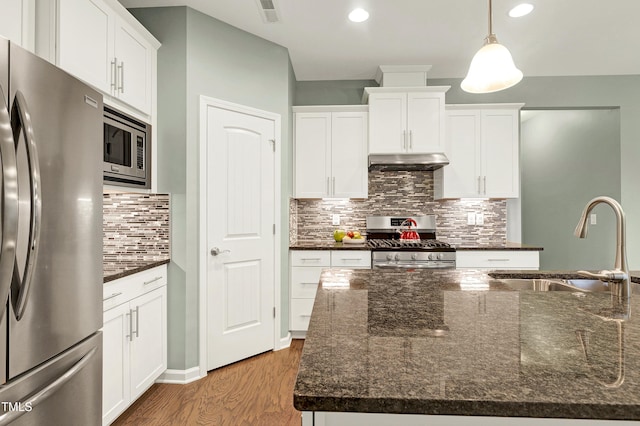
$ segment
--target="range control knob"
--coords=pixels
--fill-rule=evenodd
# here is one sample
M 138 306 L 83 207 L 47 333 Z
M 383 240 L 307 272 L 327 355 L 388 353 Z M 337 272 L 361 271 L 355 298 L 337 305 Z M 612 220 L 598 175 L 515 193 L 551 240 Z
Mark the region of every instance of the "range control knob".
M 387 254 L 386 259 L 389 261 L 393 260 L 393 256 L 391 254 Z
M 444 254 L 440 253 L 437 255 L 437 259 L 443 259 L 443 255 Z
M 416 260 L 417 258 L 417 254 L 412 254 L 411 257 L 412 260 Z
M 434 260 L 436 259 L 435 254 L 429 254 L 428 257 L 429 260 Z
M 396 254 L 394 258 L 396 260 L 394 261 L 399 261 L 400 259 L 400 255 L 398 254 Z

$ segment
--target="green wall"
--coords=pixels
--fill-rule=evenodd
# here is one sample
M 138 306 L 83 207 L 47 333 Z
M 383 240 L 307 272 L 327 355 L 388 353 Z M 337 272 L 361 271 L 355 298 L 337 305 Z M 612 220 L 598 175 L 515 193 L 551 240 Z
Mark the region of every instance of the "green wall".
M 522 222 L 522 240 L 528 244 L 545 247 L 540 254 L 540 268 L 548 270 L 561 269 L 610 269 L 614 266 L 616 235 L 615 215 L 608 206 L 598 206 L 593 211 L 597 216 L 597 225 L 589 225 L 588 239 L 576 238 L 573 233 L 585 204 L 594 197 L 604 195 L 620 200 L 620 111 L 616 109 L 583 109 L 579 110 L 545 110 L 523 111 L 521 131 Z
M 295 90 L 295 78 L 286 48 L 252 35 L 187 7 L 132 9 L 131 13 L 163 44 L 158 53 L 158 105 L 158 191 L 172 193 L 172 257 L 169 290 L 169 368 L 184 370 L 198 365 L 199 330 L 198 259 L 201 234 L 198 228 L 200 203 L 199 178 L 199 97 L 203 95 L 280 114 L 282 127 L 280 142 L 282 161 L 282 216 L 281 220 L 282 258 L 282 328 L 285 336 L 288 329 L 288 199 L 291 192 L 291 105 Z
M 373 80 L 337 80 L 333 81 L 300 81 L 296 83 L 296 91 L 293 105 L 299 106 L 308 105 L 358 105 L 362 103 L 362 98 L 364 87 L 374 87 L 379 85 Z

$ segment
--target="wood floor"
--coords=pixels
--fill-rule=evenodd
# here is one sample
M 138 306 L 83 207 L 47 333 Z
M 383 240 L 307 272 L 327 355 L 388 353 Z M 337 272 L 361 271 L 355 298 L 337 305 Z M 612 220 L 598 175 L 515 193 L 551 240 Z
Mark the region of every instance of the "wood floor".
M 155 384 L 112 424 L 116 426 L 131 425 L 160 425 L 164 426 L 183 425 L 230 425 L 301 426 L 301 413 L 293 407 L 292 394 L 304 340 L 293 340 L 290 347 L 276 352 L 268 352 L 210 372 L 207 377 L 187 385 Z

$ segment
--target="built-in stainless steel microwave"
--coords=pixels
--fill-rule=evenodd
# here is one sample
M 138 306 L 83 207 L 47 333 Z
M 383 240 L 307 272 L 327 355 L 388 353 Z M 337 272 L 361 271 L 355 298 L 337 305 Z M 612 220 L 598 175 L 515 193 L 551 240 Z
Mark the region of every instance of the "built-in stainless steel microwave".
M 150 154 L 151 126 L 139 120 L 105 105 L 104 110 L 103 139 L 103 171 L 104 183 L 109 184 L 143 188 L 150 188 L 151 179 L 150 160 Z

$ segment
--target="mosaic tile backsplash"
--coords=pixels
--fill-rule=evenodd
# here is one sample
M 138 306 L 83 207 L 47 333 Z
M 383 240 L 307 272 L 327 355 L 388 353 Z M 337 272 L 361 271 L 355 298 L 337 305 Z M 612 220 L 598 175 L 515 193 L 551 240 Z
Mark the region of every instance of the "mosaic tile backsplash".
M 165 259 L 170 256 L 169 217 L 169 194 L 112 193 L 104 193 L 103 198 L 103 260 L 105 264 L 120 262 L 126 262 L 142 260 L 153 261 Z
M 290 203 L 290 242 L 332 239 L 333 230 L 338 226 L 332 225 L 331 218 L 332 214 L 339 214 L 341 218 L 340 228 L 366 230 L 366 216 L 375 215 L 391 216 L 404 214 L 413 215 L 436 214 L 437 238 L 454 245 L 469 243 L 504 243 L 506 239 L 506 200 L 481 200 L 469 199 L 434 201 L 433 172 L 429 171 L 394 172 L 386 171 L 371 171 L 369 175 L 369 198 L 365 200 L 343 199 L 328 200 L 316 199 L 292 199 Z M 484 225 L 467 225 L 467 214 L 471 212 L 484 214 Z

